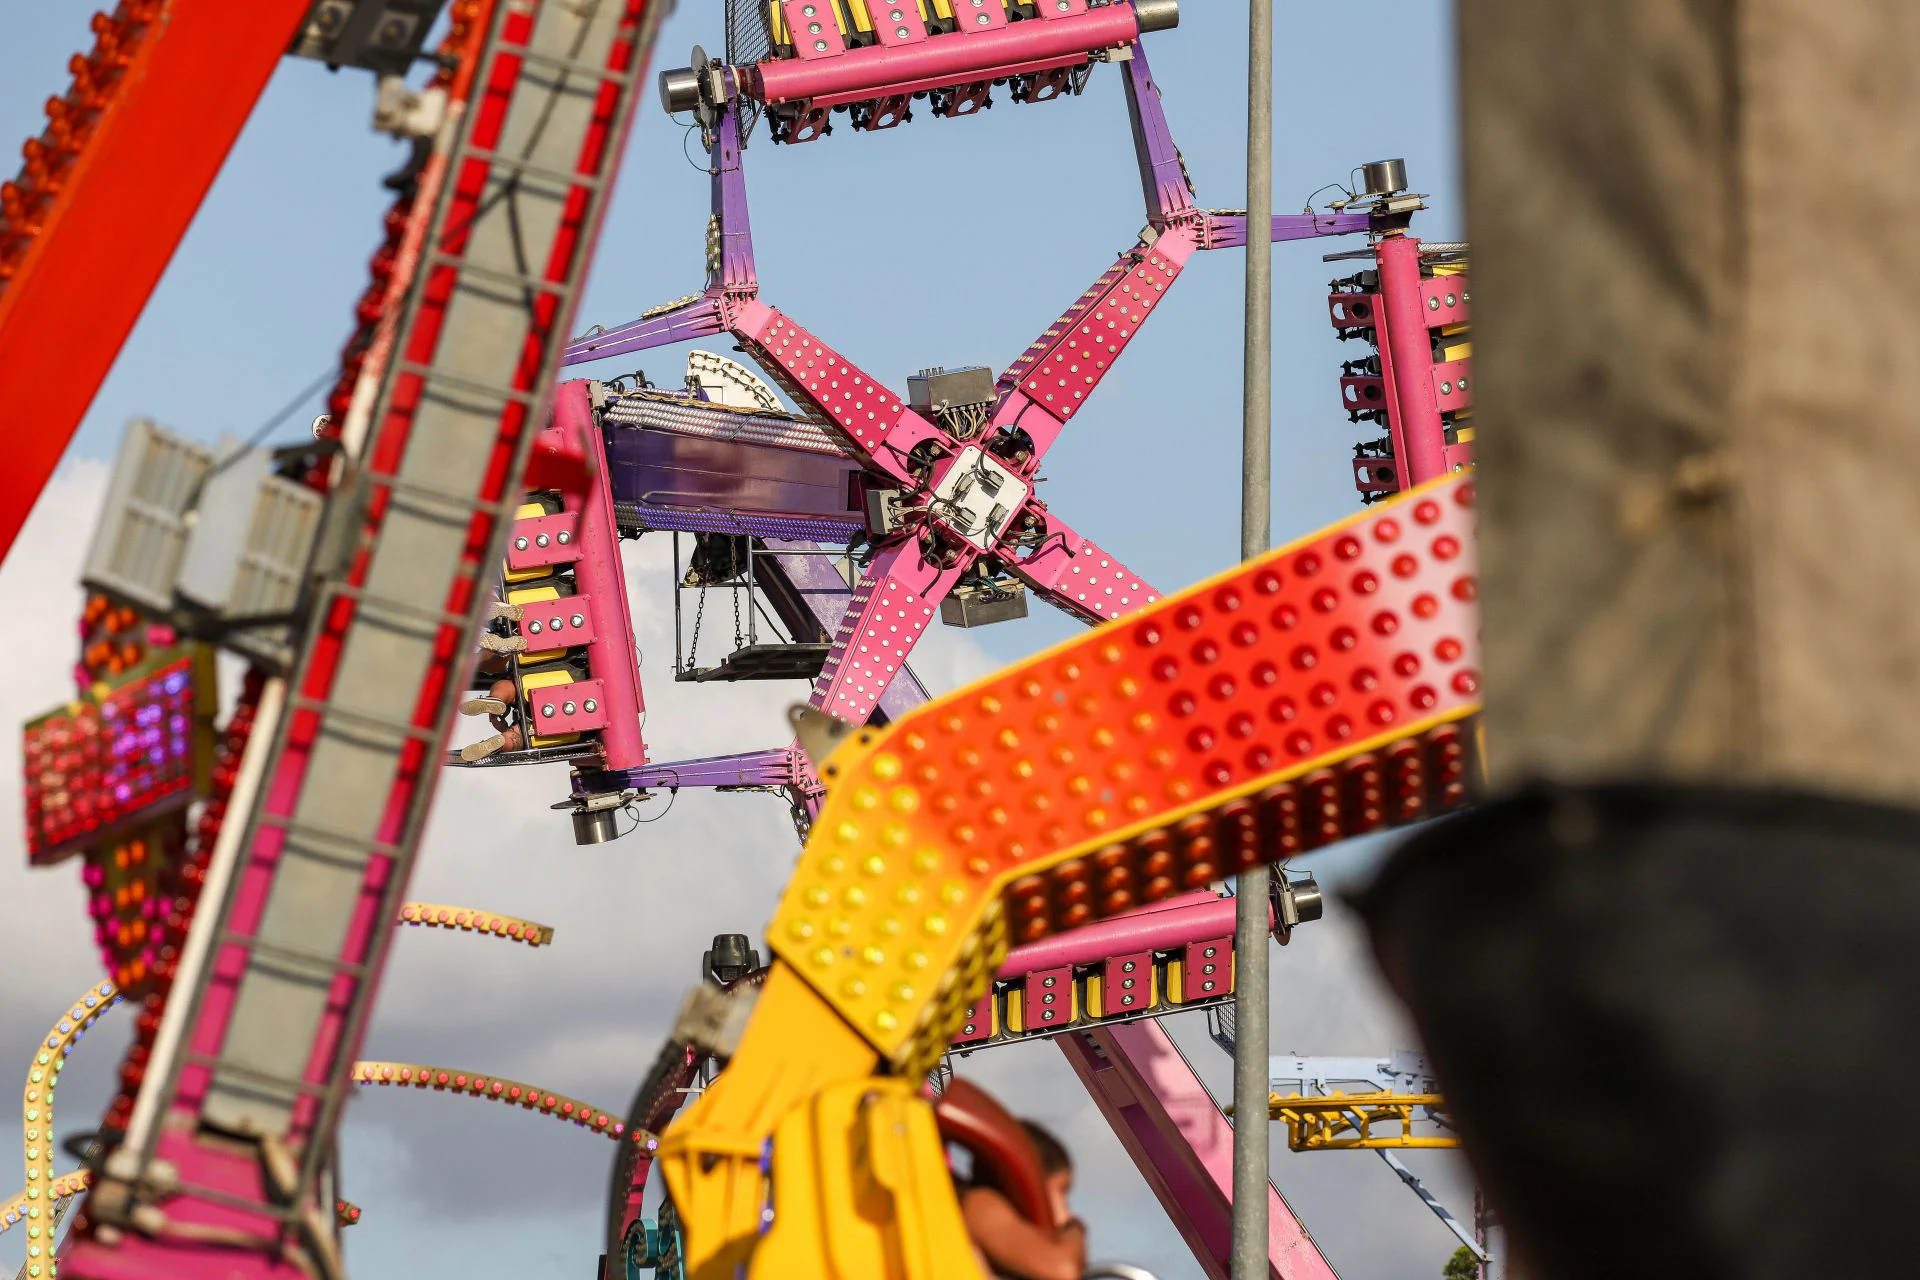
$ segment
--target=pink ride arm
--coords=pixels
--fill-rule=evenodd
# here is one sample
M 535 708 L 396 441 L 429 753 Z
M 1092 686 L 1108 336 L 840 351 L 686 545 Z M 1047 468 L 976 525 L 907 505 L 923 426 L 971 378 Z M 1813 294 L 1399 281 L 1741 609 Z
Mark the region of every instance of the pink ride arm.
M 1194 229 L 1182 225 L 1161 235 L 1151 246 L 1138 246 L 1122 255 L 1088 290 L 1013 363 L 997 382 L 1003 396 L 992 423 L 996 426 L 1018 426 L 1033 439 L 1036 460 L 1046 452 L 1066 423 L 1090 397 L 1182 271 L 1199 244 Z
M 733 316 L 732 332 L 799 405 L 818 413 L 840 431 L 872 466 L 910 488 L 915 484 L 906 467 L 907 454 L 921 439 L 942 439 L 935 427 L 906 406 L 880 382 L 777 310 L 756 301 L 741 306 Z
M 1086 621 L 1097 622 L 1119 618 L 1159 599 L 1158 593 L 1118 559 L 1088 539 L 1081 536 L 1050 510 L 1035 502 L 1032 509 L 1043 520 L 1043 539 L 1036 548 L 1013 560 L 1009 568 L 1054 605 Z
M 811 700 L 815 706 L 849 724 L 864 725 L 935 613 L 938 602 L 963 572 L 959 565 L 945 570 L 923 560 L 918 542 L 910 540 L 881 549 L 867 568 L 835 636 L 833 652 L 814 687 Z
M 1138 1020 L 1057 1037 L 1058 1044 L 1211 1280 L 1228 1280 L 1231 1236 L 1232 1127 L 1178 1048 L 1156 1020 Z M 1288 1204 L 1269 1184 L 1268 1269 L 1269 1280 L 1338 1280 L 1335 1272 Z

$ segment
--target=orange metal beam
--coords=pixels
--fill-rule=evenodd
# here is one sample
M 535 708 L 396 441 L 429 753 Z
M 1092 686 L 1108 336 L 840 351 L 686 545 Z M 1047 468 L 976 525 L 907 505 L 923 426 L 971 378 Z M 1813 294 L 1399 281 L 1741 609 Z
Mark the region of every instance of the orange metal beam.
M 47 130 L 22 148 L 26 163 L 16 180 L 0 186 L 0 438 L 7 446 L 8 466 L 0 469 L 0 558 L 4 556 L 55 467 L 300 22 L 311 0 L 253 0 L 241 7 L 224 0 L 124 0 L 113 14 L 94 16 L 95 48 L 69 62 L 75 81 L 65 97 L 49 99 Z

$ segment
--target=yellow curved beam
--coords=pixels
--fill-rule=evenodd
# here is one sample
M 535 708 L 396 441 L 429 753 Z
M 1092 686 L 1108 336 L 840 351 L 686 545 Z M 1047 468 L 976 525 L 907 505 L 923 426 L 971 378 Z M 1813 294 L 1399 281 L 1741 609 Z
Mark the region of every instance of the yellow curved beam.
M 34 1280 L 50 1280 L 57 1273 L 51 1249 L 53 1231 L 52 1208 L 61 1195 L 73 1192 L 58 1189 L 74 1177 L 56 1178 L 53 1171 L 54 1116 L 53 1101 L 58 1078 L 69 1050 L 94 1022 L 121 999 L 111 981 L 89 988 L 52 1027 L 34 1054 L 23 1093 L 23 1148 L 26 1186 L 18 1199 L 18 1217 L 12 1200 L 0 1212 L 0 1231 L 22 1219 L 27 1223 L 28 1242 L 26 1275 Z
M 552 927 L 516 917 L 446 904 L 418 902 L 403 903 L 398 924 L 443 928 L 480 933 L 522 942 L 532 947 L 551 944 L 554 932 Z
M 936 1064 L 1009 949 L 1358 834 L 1406 824 L 1466 803 L 1480 687 L 1472 476 L 1463 473 L 1421 486 L 917 708 L 884 727 L 854 730 L 820 765 L 827 796 L 766 934 L 775 960 L 725 1072 L 675 1121 L 662 1145 L 661 1166 L 686 1235 L 685 1259 L 695 1280 L 810 1273 L 823 1267 L 814 1222 L 830 1220 L 864 1248 L 903 1226 L 785 1214 L 765 1228 L 767 1141 L 841 1204 L 894 1194 L 907 1175 L 937 1187 L 938 1142 L 911 1147 L 911 1129 L 879 1133 L 876 1109 L 857 1132 L 834 1132 L 844 1094 L 882 1075 L 918 1081 Z M 912 1229 L 948 1231 L 959 1218 L 950 1185 L 907 1196 Z M 1092 554 L 1066 569 L 1086 592 L 1137 591 L 1118 567 Z M 868 1143 L 892 1143 L 890 1157 L 848 1161 Z
M 627 1135 L 624 1122 L 606 1111 L 566 1095 L 550 1092 L 520 1081 L 431 1065 L 383 1061 L 356 1061 L 350 1075 L 354 1084 L 409 1087 L 456 1093 L 516 1106 L 581 1126 L 616 1141 Z M 634 1130 L 631 1139 L 641 1145 L 657 1142 L 657 1136 L 643 1130 Z
M 51 1200 L 57 1204 L 60 1200 L 81 1193 L 90 1185 L 90 1172 L 84 1169 L 54 1178 L 49 1185 Z M 5 1202 L 0 1202 L 0 1235 L 23 1221 L 39 1221 L 28 1216 L 27 1210 L 30 1203 L 26 1192 L 22 1191 Z
M 49 1247 L 55 1229 L 52 1206 L 62 1199 L 87 1189 L 91 1175 L 85 1170 L 56 1177 L 53 1171 L 54 1093 L 67 1054 L 83 1033 L 121 998 L 113 982 L 103 982 L 85 992 L 54 1025 L 36 1050 L 23 1093 L 23 1149 L 26 1189 L 0 1204 L 0 1234 L 25 1221 L 29 1238 L 27 1276 L 32 1280 L 52 1280 L 57 1271 Z M 512 916 L 446 904 L 411 902 L 404 904 L 397 924 L 464 930 L 521 942 L 533 947 L 552 944 L 553 927 Z M 596 1120 L 589 1127 L 612 1128 L 611 1137 L 623 1127 L 606 1115 L 570 1098 L 540 1092 L 517 1082 L 499 1082 L 508 1088 L 539 1095 L 537 1107 L 569 1120 L 579 1111 L 591 1112 Z M 359 1219 L 357 1206 L 350 1220 L 341 1208 L 342 1224 Z M 388 1067 L 404 1064 L 368 1063 L 359 1066 Z M 390 1083 L 365 1079 L 355 1074 L 360 1083 Z M 412 1067 L 415 1072 L 432 1069 Z

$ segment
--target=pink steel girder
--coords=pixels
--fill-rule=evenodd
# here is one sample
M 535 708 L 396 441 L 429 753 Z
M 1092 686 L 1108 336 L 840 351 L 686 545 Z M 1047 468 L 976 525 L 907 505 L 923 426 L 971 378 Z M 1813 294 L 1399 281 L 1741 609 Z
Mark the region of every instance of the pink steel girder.
M 1390 432 L 1399 470 L 1400 487 L 1408 488 L 1448 474 L 1447 442 L 1433 381 L 1434 367 L 1429 318 L 1420 264 L 1420 241 L 1408 235 L 1397 234 L 1383 237 L 1375 247 L 1381 313 L 1375 332 L 1389 411 Z
M 1228 1280 L 1231 1251 L 1232 1127 L 1171 1037 L 1155 1020 L 1145 1019 L 1077 1031 L 1056 1037 L 1057 1043 L 1211 1280 Z M 1270 1280 L 1338 1280 L 1336 1272 L 1280 1193 L 1269 1182 L 1268 1273 Z
M 428 171 L 445 173 L 427 219 L 432 250 L 397 316 L 393 361 L 383 372 L 364 436 L 345 435 L 353 482 L 328 501 L 350 539 L 318 566 L 315 604 L 293 669 L 261 716 L 210 873 L 209 902 L 197 912 L 177 981 L 144 1072 L 124 1143 L 109 1155 L 86 1204 L 93 1233 L 68 1244 L 67 1274 L 90 1279 L 338 1277 L 342 1265 L 318 1190 L 331 1163 L 337 1119 L 440 767 L 436 749 L 445 738 L 526 462 L 624 143 L 660 8 L 647 0 L 590 8 L 543 0 L 491 6 L 466 71 L 475 87 L 469 110 L 452 112 Z M 521 287 L 503 298 L 496 279 L 517 268 Z
M 574 380 L 557 387 L 548 426 L 535 438 L 524 482 L 528 491 L 558 491 L 564 513 L 576 518 L 571 543 L 575 589 L 592 627 L 585 650 L 589 678 L 600 682 L 605 715 L 599 738 L 603 769 L 636 769 L 648 761 L 641 726 L 645 706 L 638 669 L 634 632 L 621 557 L 604 440 L 593 414 L 588 385 Z

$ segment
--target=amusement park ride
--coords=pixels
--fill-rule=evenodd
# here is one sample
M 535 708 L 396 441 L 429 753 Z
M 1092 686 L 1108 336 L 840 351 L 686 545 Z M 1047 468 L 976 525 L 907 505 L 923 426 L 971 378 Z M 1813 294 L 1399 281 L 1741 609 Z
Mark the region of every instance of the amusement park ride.
M 28 1235 L 27 1277 L 340 1276 L 339 1229 L 359 1216 L 335 1191 L 335 1131 L 354 1084 L 446 1089 L 544 1111 L 616 1142 L 604 1254 L 602 1275 L 976 1275 L 948 1175 L 947 1144 L 1037 1186 L 1026 1140 L 971 1090 L 935 1092 L 945 1056 L 1038 1037 L 1058 1043 L 1210 1276 L 1226 1275 L 1230 1127 L 1156 1017 L 1225 1004 L 1233 989 L 1233 901 L 1215 887 L 1239 870 L 1463 806 L 1474 782 L 1478 691 L 1465 246 L 1421 244 L 1402 166 L 1384 161 L 1335 209 L 1272 219 L 1199 207 L 1149 68 L 1145 36 L 1177 26 L 1176 0 L 786 0 L 728 5 L 727 53 L 660 76 L 664 108 L 693 117 L 710 160 L 707 278 L 700 292 L 567 341 L 661 12 L 655 0 L 454 0 L 441 27 L 441 0 L 263 0 L 240 26 L 213 0 L 122 0 L 0 198 L 0 396 L 36 433 L 0 492 L 10 542 L 278 59 L 286 53 L 376 72 L 379 127 L 415 143 L 327 410 L 307 445 L 213 450 L 145 421 L 130 425 L 83 575 L 89 594 L 74 700 L 26 726 L 27 837 L 35 864 L 78 858 L 108 979 L 75 1003 L 36 1053 L 25 1094 L 26 1188 L 0 1214 Z M 677 786 L 781 788 L 806 844 L 759 956 L 739 935 L 719 937 L 671 1038 L 623 1115 L 488 1074 L 356 1059 L 396 921 L 548 945 L 544 925 L 404 896 L 439 769 L 566 765 L 565 810 L 581 843 L 615 840 L 638 799 Z M 1075 94 L 1107 62 L 1123 80 L 1145 201 L 1146 229 L 1007 369 L 925 369 L 897 393 L 759 294 L 742 163 L 757 123 L 784 145 L 909 122 L 917 101 L 939 117 Z M 1359 515 L 1168 597 L 1036 497 L 1041 464 L 1197 252 L 1242 247 L 1251 233 L 1285 241 L 1357 236 L 1327 301 L 1334 334 L 1367 348 L 1342 371 Z M 735 757 L 653 762 L 619 542 L 652 532 L 687 540 L 676 680 L 813 679 L 789 743 Z M 1414 1063 L 1276 1060 L 1275 1112 L 1300 1150 L 1429 1145 L 1445 1111 Z M 928 625 L 983 626 L 1023 616 L 1035 596 L 1092 626 L 1083 636 L 931 702 L 906 663 Z M 51 1099 L 66 1051 L 116 1001 L 138 1009 L 118 1095 L 70 1174 L 56 1175 Z M 557 379 L 560 367 L 725 334 L 766 374 L 696 351 L 684 388 Z M 1276 1192 L 1270 1196 L 1270 1274 L 1297 1279 L 1334 1273 Z M 1270 909 L 1277 938 L 1320 915 L 1313 881 L 1277 878 Z M 731 595 L 735 648 L 703 666 L 699 631 L 711 591 Z M 216 726 L 215 648 L 250 664 L 235 710 Z M 668 1191 L 657 1217 L 642 1216 L 654 1163 Z M 452 742 L 459 712 L 493 732 Z M 123 245 L 109 272 L 90 245 Z

